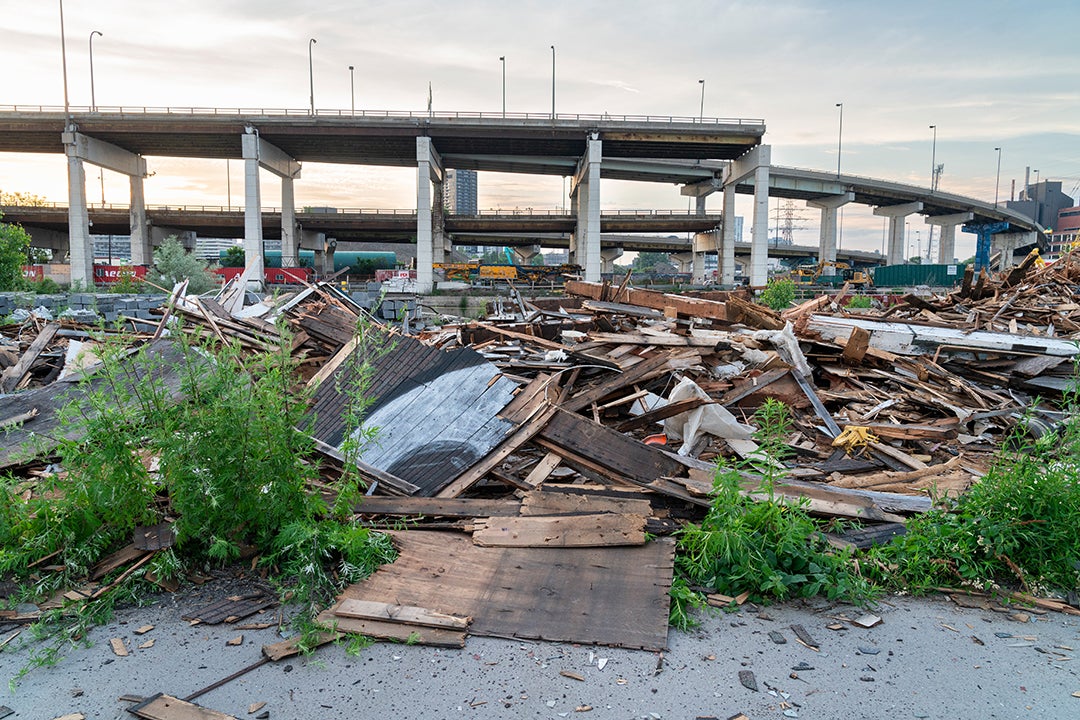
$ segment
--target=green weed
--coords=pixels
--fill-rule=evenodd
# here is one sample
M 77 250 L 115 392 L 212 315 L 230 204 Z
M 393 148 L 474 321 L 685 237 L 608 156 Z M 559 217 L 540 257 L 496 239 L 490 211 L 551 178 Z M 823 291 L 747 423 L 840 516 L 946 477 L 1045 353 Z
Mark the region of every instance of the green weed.
M 1026 592 L 1037 594 L 1063 593 L 1080 587 L 1080 473 L 1080 423 L 1077 419 L 1075 402 L 1068 403 L 1070 418 L 1056 435 L 1048 435 L 1032 442 L 1028 439 L 1022 422 L 987 474 L 954 502 L 943 498 L 939 508 L 907 521 L 907 533 L 892 543 L 870 552 L 868 565 L 885 585 L 922 594 L 940 586 L 968 586 L 986 590 L 1001 585 L 1019 586 Z
M 717 467 L 712 503 L 702 523 L 687 525 L 679 534 L 676 564 L 679 580 L 673 585 L 671 620 L 678 627 L 688 626 L 689 607 L 701 603 L 694 587 L 734 596 L 748 590 L 753 600 L 764 601 L 820 595 L 862 604 L 873 598 L 876 591 L 868 580 L 860 575 L 850 552 L 831 549 L 814 519 L 807 513 L 804 501 L 790 499 L 774 492 L 775 483 L 783 478 L 784 439 L 791 424 L 788 407 L 770 398 L 754 416 L 761 428 L 756 436 L 761 448 L 759 457 L 752 457 L 731 467 Z M 744 494 L 745 474 L 755 467 L 763 473 L 752 498 Z

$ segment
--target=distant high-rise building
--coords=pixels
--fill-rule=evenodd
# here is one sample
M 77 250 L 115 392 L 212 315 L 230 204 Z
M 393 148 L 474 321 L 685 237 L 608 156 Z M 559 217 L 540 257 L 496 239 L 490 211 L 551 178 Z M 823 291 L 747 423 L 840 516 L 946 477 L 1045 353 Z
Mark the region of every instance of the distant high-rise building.
M 444 207 L 450 214 L 473 215 L 477 214 L 477 171 L 461 169 L 447 169 L 444 184 Z

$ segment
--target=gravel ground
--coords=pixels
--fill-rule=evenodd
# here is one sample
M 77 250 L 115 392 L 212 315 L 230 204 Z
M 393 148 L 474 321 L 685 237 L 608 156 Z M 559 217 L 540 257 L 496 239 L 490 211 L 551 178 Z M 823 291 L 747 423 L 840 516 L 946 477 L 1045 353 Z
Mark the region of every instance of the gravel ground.
M 260 667 L 198 698 L 198 704 L 239 718 L 320 719 L 369 717 L 416 718 L 729 718 L 741 712 L 749 718 L 1080 718 L 1080 662 L 1072 660 L 1080 647 L 1080 618 L 1022 611 L 1020 615 L 960 608 L 945 598 L 888 597 L 874 611 L 883 622 L 865 630 L 837 618 L 857 619 L 861 610 L 820 601 L 790 603 L 705 616 L 693 632 L 670 631 L 668 651 L 662 654 L 591 646 L 471 637 L 462 651 L 379 643 L 350 656 L 342 646 L 324 646 L 308 657 L 294 657 Z M 249 587 L 242 581 L 222 577 L 207 585 L 157 597 L 150 607 L 121 609 L 114 621 L 91 632 L 92 647 L 71 649 L 59 665 L 31 670 L 0 703 L 14 710 L 14 720 L 51 720 L 69 713 L 81 713 L 89 720 L 133 717 L 119 696 L 164 693 L 183 698 L 261 659 L 260 647 L 283 638 L 277 627 L 244 631 L 230 625 L 188 625 L 181 614 Z M 18 637 L 0 653 L 0 675 L 10 679 L 25 665 L 33 643 Z M 790 625 L 801 624 L 820 649 L 816 651 L 797 641 Z M 237 623 L 276 622 L 279 610 L 270 610 Z M 121 637 L 131 654 L 118 658 L 108 640 Z M 740 671 L 752 672 L 757 692 L 740 683 Z M 155 627 L 141 636 L 133 631 L 147 623 Z M 242 635 L 240 645 L 225 644 Z M 153 647 L 137 647 L 153 638 Z

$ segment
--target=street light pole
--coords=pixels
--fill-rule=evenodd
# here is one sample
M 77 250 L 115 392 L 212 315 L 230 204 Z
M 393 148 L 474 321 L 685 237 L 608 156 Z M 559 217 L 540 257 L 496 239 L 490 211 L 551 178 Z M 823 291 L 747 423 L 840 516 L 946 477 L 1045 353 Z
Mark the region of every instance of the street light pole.
M 95 35 L 100 36 L 104 35 L 99 31 L 95 30 L 90 33 L 89 40 L 89 63 L 90 73 L 91 95 L 91 111 L 96 111 L 96 101 L 93 64 L 93 39 Z
M 995 147 L 994 149 L 997 153 L 997 171 L 995 185 L 995 207 L 997 207 L 999 202 L 999 187 L 1000 177 L 1001 155 L 1002 147 Z
M 505 56 L 500 56 L 499 59 L 501 63 L 502 75 L 502 117 L 505 118 L 506 114 L 506 60 Z
M 351 114 L 355 115 L 355 95 L 354 72 L 354 66 L 349 64 L 348 68 L 350 73 L 350 86 L 351 108 Z
M 63 7 L 63 1 L 59 0 L 60 28 L 61 35 L 62 57 L 63 74 L 64 96 L 65 115 L 70 117 L 70 111 L 67 76 L 66 53 L 66 46 L 64 26 Z
M 705 79 L 699 79 L 699 83 L 701 86 L 701 98 L 699 114 L 699 122 L 703 122 L 703 112 L 705 89 Z
M 930 188 L 932 192 L 937 189 L 936 188 L 936 125 L 930 125 L 929 127 L 933 132 L 932 150 L 931 181 Z
M 556 97 L 556 54 L 555 45 L 550 46 L 552 53 L 552 105 L 551 116 L 553 120 L 555 119 Z
M 839 103 L 836 103 L 836 107 L 839 108 L 839 122 L 838 145 L 837 172 L 837 177 L 839 178 L 841 174 L 841 162 L 842 140 L 843 116 L 843 102 Z
M 309 40 L 309 77 L 310 99 L 310 111 L 313 116 L 315 114 L 315 110 L 313 88 L 313 60 L 312 49 L 313 45 L 317 43 L 317 39 L 311 38 Z

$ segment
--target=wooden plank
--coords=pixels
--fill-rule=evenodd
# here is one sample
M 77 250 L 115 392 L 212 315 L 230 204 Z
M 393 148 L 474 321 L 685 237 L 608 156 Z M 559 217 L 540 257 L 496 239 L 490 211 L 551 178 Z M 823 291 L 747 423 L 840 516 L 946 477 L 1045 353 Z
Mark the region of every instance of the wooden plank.
M 403 605 L 351 598 L 344 598 L 334 608 L 334 614 L 339 617 L 373 620 L 438 628 L 466 630 L 472 618 L 441 613 L 417 606 Z
M 637 333 L 623 333 L 589 332 L 589 338 L 598 342 L 615 343 L 630 345 L 670 346 L 685 347 L 690 346 L 715 348 L 716 342 L 706 337 L 686 336 L 672 334 L 652 335 Z
M 518 514 L 520 505 L 516 500 L 509 500 L 478 498 L 389 497 L 372 495 L 366 497 L 354 508 L 354 512 L 361 514 L 403 516 L 421 515 L 434 517 L 457 518 L 474 518 Z
M 586 515 L 530 516 L 490 518 L 476 523 L 473 538 L 474 544 L 490 547 L 597 547 L 645 544 L 645 517 L 640 515 L 605 513 Z
M 760 375 L 746 380 L 723 395 L 718 400 L 719 404 L 726 406 L 734 404 L 785 376 L 790 372 L 790 368 L 776 368 L 764 372 Z
M 53 339 L 59 329 L 59 324 L 54 322 L 46 325 L 15 364 L 4 370 L 0 377 L 0 393 L 11 393 L 19 385 L 41 353 Z
M 622 302 L 631 305 L 635 305 L 678 315 L 715 320 L 729 322 L 727 304 L 720 302 L 633 288 L 628 288 L 619 296 Z M 604 301 L 603 286 L 599 283 L 568 280 L 564 287 L 565 293 L 597 300 Z
M 667 404 L 652 410 L 647 411 L 616 426 L 618 432 L 627 432 L 635 429 L 647 427 L 663 420 L 707 404 L 716 404 L 703 398 L 692 397 L 682 401 Z
M 527 334 L 505 329 L 496 325 L 484 323 L 484 328 L 497 334 L 551 350 L 561 350 L 568 353 L 571 352 L 571 348 L 560 343 L 552 341 L 542 337 Z
M 110 554 L 95 564 L 91 570 L 89 580 L 97 580 L 107 575 L 118 568 L 140 559 L 149 554 L 147 550 L 140 549 L 132 543 Z
M 624 482 L 628 481 L 638 484 L 646 484 L 660 476 L 680 474 L 681 466 L 655 447 L 642 443 L 615 430 L 564 410 L 558 410 L 539 434 L 540 438 L 548 442 L 545 447 L 567 458 L 566 452 L 582 457 L 607 470 Z
M 561 458 L 556 453 L 548 452 L 531 470 L 524 480 L 524 485 L 531 487 L 536 487 L 544 482 L 561 462 Z
M 207 708 L 164 694 L 158 694 L 133 707 L 129 708 L 129 712 L 146 720 L 238 720 L 235 716 L 229 715 Z
M 860 327 L 852 327 L 851 333 L 844 347 L 842 354 L 842 358 L 844 362 L 852 365 L 856 365 L 861 363 L 869 347 L 870 337 L 870 332 Z
M 618 374 L 570 398 L 560 407 L 569 412 L 578 412 L 614 392 L 630 385 L 646 381 L 662 375 L 668 371 L 668 365 L 669 357 L 663 354 L 658 354 L 639 363 L 624 372 Z
M 332 628 L 337 633 L 356 634 L 379 640 L 386 640 L 414 644 L 419 644 L 437 647 L 460 648 L 465 646 L 466 632 L 462 630 L 455 630 L 366 619 L 351 618 L 335 615 L 332 607 L 316 616 L 316 621 L 321 627 Z
M 520 507 L 520 515 L 525 516 L 576 514 L 616 513 L 649 516 L 652 512 L 651 502 L 645 497 L 623 497 L 599 494 L 545 489 L 526 493 Z

